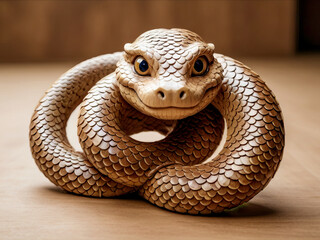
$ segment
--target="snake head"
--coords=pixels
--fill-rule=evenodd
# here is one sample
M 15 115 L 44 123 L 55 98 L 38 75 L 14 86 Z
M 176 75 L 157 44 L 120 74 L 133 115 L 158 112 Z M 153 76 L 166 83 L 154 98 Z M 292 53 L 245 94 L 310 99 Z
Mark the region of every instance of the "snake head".
M 118 61 L 116 72 L 117 79 L 121 95 L 128 103 L 141 112 L 147 115 L 160 119 L 165 119 L 170 120 L 181 119 L 195 114 L 203 109 L 210 104 L 218 92 L 222 81 L 222 69 L 220 65 L 214 58 L 214 45 L 211 43 L 206 43 L 196 34 L 190 31 L 181 29 L 157 29 L 146 32 L 138 37 L 133 43 L 125 45 L 123 57 Z

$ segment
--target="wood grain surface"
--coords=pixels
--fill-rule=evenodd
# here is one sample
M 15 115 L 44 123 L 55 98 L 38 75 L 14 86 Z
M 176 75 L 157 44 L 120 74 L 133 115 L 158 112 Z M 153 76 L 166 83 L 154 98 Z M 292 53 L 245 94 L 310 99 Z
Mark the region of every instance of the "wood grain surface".
M 319 66 L 320 56 L 303 56 L 293 58 L 239 59 L 259 73 L 275 93 L 283 111 L 286 129 L 286 146 L 283 160 L 277 173 L 267 188 L 248 203 L 238 209 L 222 214 L 204 217 L 183 215 L 163 210 L 154 206 L 134 195 L 110 199 L 99 199 L 83 197 L 65 193 L 49 182 L 37 168 L 30 153 L 28 138 L 28 126 L 33 109 L 44 92 L 58 76 L 74 64 L 32 64 L 0 65 L 0 107 L 2 115 L 0 119 L 1 132 L 0 137 L 1 161 L 0 176 L 0 239 L 205 239 L 320 239 L 320 201 L 319 172 L 320 168 L 319 155 L 320 132 L 319 128 L 320 110 L 319 104 L 320 70 Z M 73 113 L 68 131 L 72 144 L 76 145 L 77 141 L 75 121 L 77 116 Z
M 8 62 L 74 60 L 122 49 L 124 43 L 131 42 L 143 32 L 156 28 L 185 28 L 195 32 L 208 41 L 213 41 L 219 50 L 225 54 L 248 56 L 271 55 L 292 55 L 295 51 L 296 9 L 296 0 L 236 0 L 232 1 L 212 0 L 186 0 L 182 1 L 176 0 L 125 0 L 117 1 L 113 0 L 103 1 L 79 0 L 59 1 L 27 0 L 1 0 L 0 5 L 0 62 Z

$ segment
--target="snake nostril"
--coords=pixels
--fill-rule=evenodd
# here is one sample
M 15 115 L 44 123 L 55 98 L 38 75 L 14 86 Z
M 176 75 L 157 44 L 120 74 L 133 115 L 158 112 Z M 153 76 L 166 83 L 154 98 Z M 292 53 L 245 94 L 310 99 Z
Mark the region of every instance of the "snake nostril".
M 161 91 L 158 91 L 158 96 L 159 98 L 164 99 L 165 98 L 165 94 Z
M 186 91 L 181 91 L 180 94 L 180 99 L 184 99 L 186 95 L 185 92 Z

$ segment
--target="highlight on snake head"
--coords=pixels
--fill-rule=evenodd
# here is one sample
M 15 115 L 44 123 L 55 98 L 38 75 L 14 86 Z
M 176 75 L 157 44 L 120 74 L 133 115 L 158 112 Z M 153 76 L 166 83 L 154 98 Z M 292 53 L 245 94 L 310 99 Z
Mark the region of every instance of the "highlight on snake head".
M 54 184 L 69 192 L 76 194 L 94 197 L 112 197 L 135 192 L 154 205 L 175 212 L 191 214 L 211 214 L 234 208 L 248 201 L 265 188 L 276 172 L 281 161 L 284 147 L 284 126 L 280 106 L 271 90 L 258 74 L 242 63 L 229 57 L 214 52 L 214 45 L 203 41 L 197 34 L 184 29 L 155 29 L 143 34 L 130 44 L 126 44 L 123 52 L 102 55 L 85 61 L 77 65 L 61 76 L 45 94 L 36 107 L 31 119 L 29 135 L 31 152 L 40 171 Z M 78 136 L 83 152 L 78 152 L 70 145 L 66 135 L 66 127 L 69 116 L 81 102 L 78 120 Z M 164 139 L 152 142 L 143 142 L 133 139 L 130 135 L 144 131 L 156 131 L 165 135 Z M 226 135 L 226 142 L 221 142 L 224 130 Z M 215 153 L 220 143 L 221 150 Z

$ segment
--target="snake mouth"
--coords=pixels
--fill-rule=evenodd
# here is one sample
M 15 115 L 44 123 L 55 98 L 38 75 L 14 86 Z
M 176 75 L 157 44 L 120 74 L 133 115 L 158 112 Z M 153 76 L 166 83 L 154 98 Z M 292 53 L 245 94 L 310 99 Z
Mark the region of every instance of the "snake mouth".
M 153 107 L 149 106 L 143 102 L 135 90 L 129 87 L 124 86 L 121 84 L 119 84 L 120 92 L 122 96 L 128 103 L 141 112 L 145 114 L 159 119 L 170 120 L 176 120 L 185 118 L 193 115 L 204 109 L 207 105 L 211 103 L 213 99 L 216 95 L 219 89 L 216 86 L 208 88 L 203 95 L 199 102 L 192 106 L 188 107 L 179 107 L 175 106 L 161 107 Z

